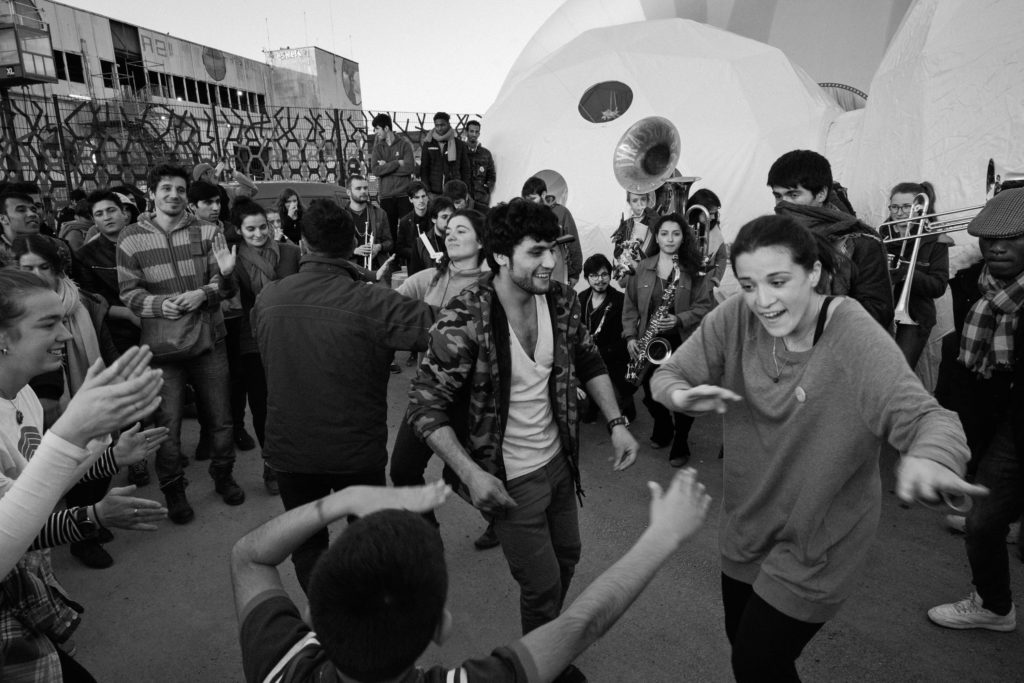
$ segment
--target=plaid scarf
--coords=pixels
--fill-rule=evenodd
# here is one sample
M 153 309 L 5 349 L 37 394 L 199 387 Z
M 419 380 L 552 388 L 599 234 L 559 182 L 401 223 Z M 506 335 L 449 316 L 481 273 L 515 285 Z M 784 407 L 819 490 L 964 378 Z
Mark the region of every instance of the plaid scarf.
M 1024 306 L 1024 271 L 1011 281 L 1001 281 L 993 277 L 986 266 L 983 270 L 978 283 L 983 296 L 970 309 L 965 319 L 960 346 L 959 361 L 966 367 L 986 379 L 991 377 L 994 368 L 1012 369 L 1014 362 L 1014 336 L 1020 312 Z

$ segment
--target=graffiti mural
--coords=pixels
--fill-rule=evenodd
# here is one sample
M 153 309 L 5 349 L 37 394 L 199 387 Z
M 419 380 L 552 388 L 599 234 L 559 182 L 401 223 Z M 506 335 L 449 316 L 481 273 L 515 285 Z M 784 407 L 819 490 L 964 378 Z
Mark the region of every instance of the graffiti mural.
M 214 106 L 163 104 L 144 99 L 80 100 L 9 93 L 4 101 L 0 142 L 0 178 L 35 181 L 55 205 L 65 202 L 70 190 L 78 187 L 87 191 L 124 183 L 146 189 L 146 172 L 154 165 L 167 162 L 189 167 L 198 163 L 224 161 L 228 166 L 259 180 L 308 180 L 343 184 L 347 168 L 358 168 L 365 173 L 373 138 L 370 124 L 377 111 L 277 107 L 243 110 Z M 419 138 L 432 127 L 432 113 L 389 112 L 396 131 L 408 136 L 419 154 Z M 468 120 L 478 116 L 452 114 L 452 124 L 460 132 Z

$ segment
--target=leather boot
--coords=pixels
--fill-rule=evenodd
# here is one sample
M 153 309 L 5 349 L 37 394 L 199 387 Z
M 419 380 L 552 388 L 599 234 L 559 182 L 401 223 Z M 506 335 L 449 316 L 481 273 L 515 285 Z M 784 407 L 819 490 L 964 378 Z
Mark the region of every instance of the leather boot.
M 215 485 L 215 490 L 222 498 L 225 503 L 232 506 L 244 503 L 245 499 L 245 493 L 233 478 L 231 469 L 219 470 L 210 467 L 210 474 L 214 481 Z
M 161 487 L 166 500 L 168 512 L 168 518 L 174 523 L 179 525 L 188 523 L 194 519 L 194 511 L 189 503 L 185 494 L 185 481 L 182 476 L 173 482 L 163 487 Z

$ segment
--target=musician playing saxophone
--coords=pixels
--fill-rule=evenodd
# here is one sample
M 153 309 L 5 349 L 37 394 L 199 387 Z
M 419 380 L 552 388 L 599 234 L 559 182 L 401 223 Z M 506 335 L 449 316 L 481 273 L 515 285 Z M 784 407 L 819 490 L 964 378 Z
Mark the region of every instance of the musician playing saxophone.
M 623 311 L 623 333 L 632 362 L 638 361 L 643 353 L 639 341 L 651 327 L 675 349 L 696 329 L 701 320 L 714 306 L 711 279 L 699 276 L 700 256 L 695 237 L 680 214 L 673 213 L 658 218 L 651 227 L 659 252 L 639 262 L 635 274 L 626 278 Z M 654 421 L 651 442 L 657 449 L 670 445 L 669 462 L 674 467 L 685 467 L 690 455 L 687 439 L 694 418 L 678 413 L 674 414 L 652 399 L 649 381 L 655 366 L 649 363 L 643 373 L 644 402 Z M 665 290 L 675 284 L 672 301 L 665 302 Z

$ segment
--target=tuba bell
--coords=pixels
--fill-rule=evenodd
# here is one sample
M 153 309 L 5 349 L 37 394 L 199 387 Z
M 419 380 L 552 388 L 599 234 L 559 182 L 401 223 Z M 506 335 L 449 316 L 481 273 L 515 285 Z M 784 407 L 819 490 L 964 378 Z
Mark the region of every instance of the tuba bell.
M 637 194 L 645 194 L 660 188 L 672 174 L 681 155 L 681 144 L 678 130 L 667 118 L 652 116 L 640 120 L 631 126 L 622 136 L 616 145 L 613 158 L 613 172 L 618 183 L 629 192 Z

